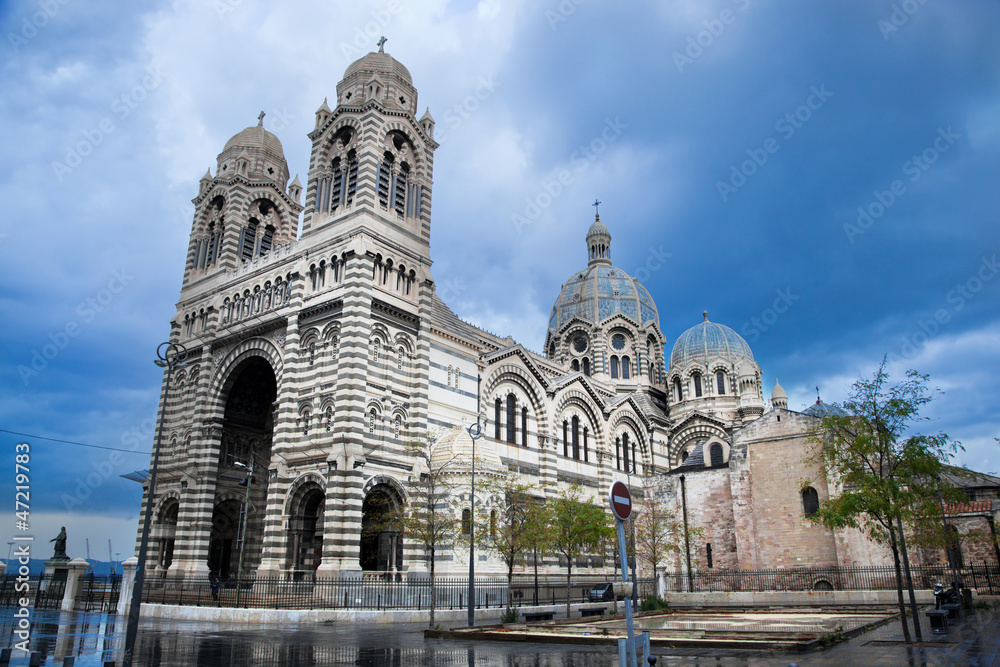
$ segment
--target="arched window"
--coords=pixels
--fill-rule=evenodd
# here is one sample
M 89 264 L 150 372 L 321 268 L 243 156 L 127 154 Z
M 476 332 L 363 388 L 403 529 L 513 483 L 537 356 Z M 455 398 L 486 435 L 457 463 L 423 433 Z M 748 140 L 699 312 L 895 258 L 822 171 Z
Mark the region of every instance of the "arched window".
M 610 374 L 612 379 L 618 379 L 619 375 L 619 360 L 617 356 L 612 356 L 610 366 Z
M 471 515 L 469 509 L 463 509 L 462 512 L 461 524 L 461 528 L 462 534 L 469 535 L 471 532 Z
M 385 152 L 384 159 L 380 162 L 377 177 L 377 192 L 380 205 L 384 208 L 388 207 L 390 180 L 390 173 L 392 157 L 391 153 Z
M 251 217 L 243 232 L 241 248 L 241 260 L 247 261 L 252 259 L 256 240 L 257 220 Z
M 401 436 L 401 429 L 402 423 L 401 416 L 397 414 L 394 419 L 394 439 L 399 440 Z
M 583 431 L 583 458 L 584 462 L 589 462 L 588 443 L 588 435 L 589 431 L 587 426 L 584 426 Z
M 622 378 L 626 380 L 630 379 L 631 366 L 631 362 L 629 356 L 622 356 Z
M 713 443 L 710 448 L 710 462 L 712 467 L 722 466 L 724 462 L 723 449 L 719 443 Z
M 817 491 L 812 486 L 808 486 L 802 490 L 802 499 L 804 514 L 807 517 L 813 516 L 818 510 L 819 502 Z
M 409 166 L 403 161 L 399 172 L 396 176 L 395 183 L 395 187 L 394 206 L 395 210 L 400 216 L 404 216 L 405 212 L 406 192 L 409 169 Z
M 568 428 L 568 424 L 567 420 L 563 420 L 563 435 L 562 439 L 563 441 L 564 457 L 569 457 Z
M 375 408 L 371 408 L 369 412 L 369 433 L 374 434 L 376 429 L 377 417 L 377 413 Z
M 275 229 L 272 225 L 267 225 L 264 232 L 260 245 L 259 255 L 263 257 L 269 252 L 272 246 Z
M 495 401 L 494 428 L 494 439 L 497 443 L 501 441 L 501 422 L 502 400 L 498 396 Z
M 356 155 L 356 151 L 352 149 L 348 154 L 347 181 L 347 194 L 346 201 L 347 205 L 352 204 L 357 189 L 358 171 L 358 160 Z
M 571 366 L 573 371 L 579 371 L 580 367 L 579 360 L 573 358 Z
M 330 211 L 333 212 L 340 206 L 342 198 L 343 178 L 343 171 L 341 167 L 341 161 L 339 157 L 334 159 L 332 165 L 333 173 L 331 194 L 330 201 Z
M 528 446 L 528 412 L 527 407 L 522 407 L 521 414 L 521 433 L 522 447 L 527 448 Z
M 380 357 L 381 343 L 379 338 L 375 337 L 372 343 L 372 361 L 376 363 L 380 361 Z
M 403 371 L 404 360 L 405 354 L 405 350 L 404 346 L 400 345 L 397 351 L 397 371 Z
M 630 464 L 629 447 L 629 440 L 628 433 L 626 432 L 622 434 L 622 439 L 624 459 L 624 471 L 628 472 L 631 468 Z
M 717 395 L 725 395 L 725 373 L 720 371 L 716 373 L 717 389 Z
M 588 376 L 590 375 L 590 363 L 589 358 L 585 357 L 582 361 L 582 365 L 584 374 Z
M 675 399 L 678 403 L 683 400 L 682 387 L 680 379 L 675 377 L 673 383 L 674 385 Z
M 573 459 L 578 460 L 580 459 L 580 422 L 579 417 L 574 415 L 572 418 L 572 445 Z
M 621 438 L 617 437 L 615 440 L 616 448 L 616 467 L 618 470 L 622 470 L 622 455 Z
M 701 374 L 696 372 L 692 376 L 694 388 L 695 397 L 702 397 L 702 381 Z
M 507 398 L 506 407 L 506 442 L 510 444 L 516 444 L 516 399 L 513 394 L 509 394 Z

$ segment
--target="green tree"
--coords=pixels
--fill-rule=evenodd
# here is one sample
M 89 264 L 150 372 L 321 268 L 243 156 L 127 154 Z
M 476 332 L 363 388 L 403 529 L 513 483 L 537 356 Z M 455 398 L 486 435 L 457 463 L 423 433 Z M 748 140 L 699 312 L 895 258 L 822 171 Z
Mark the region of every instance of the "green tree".
M 531 512 L 527 515 L 526 530 L 524 535 L 526 548 L 524 552 L 532 554 L 534 581 L 534 604 L 538 604 L 539 585 L 538 576 L 539 557 L 543 558 L 552 552 L 553 532 L 552 507 L 541 499 L 536 498 Z
M 861 378 L 854 383 L 847 399 L 824 414 L 816 439 L 815 458 L 820 464 L 831 490 L 830 498 L 822 502 L 812 519 L 830 528 L 857 528 L 877 543 L 890 547 L 896 572 L 897 596 L 906 641 L 911 642 L 905 614 L 897 525 L 897 519 L 912 524 L 914 520 L 934 514 L 936 494 L 930 491 L 929 480 L 938 479 L 945 464 L 960 446 L 945 434 L 921 435 L 910 432 L 915 424 L 927 419 L 919 416 L 921 408 L 930 402 L 936 392 L 928 388 L 928 376 L 909 370 L 904 381 L 891 383 L 884 360 L 871 378 Z
M 429 560 L 430 598 L 430 615 L 429 626 L 433 628 L 435 624 L 435 565 L 437 552 L 453 544 L 458 530 L 458 521 L 450 501 L 455 489 L 449 478 L 455 460 L 454 456 L 444 457 L 435 455 L 434 437 L 428 436 L 426 440 L 409 442 L 406 446 L 407 452 L 416 461 L 415 472 L 420 472 L 414 487 L 414 499 L 409 507 L 403 508 L 391 519 L 396 530 L 400 531 L 405 538 L 413 540 L 424 548 Z
M 553 551 L 565 557 L 567 561 L 567 600 L 566 604 L 567 618 L 570 614 L 571 575 L 574 560 L 585 554 L 599 549 L 612 530 L 610 515 L 602 508 L 587 500 L 581 500 L 581 489 L 576 485 L 563 489 L 560 495 L 550 500 L 552 529 L 551 542 Z
M 479 526 L 486 526 L 476 533 L 476 543 L 498 556 L 506 565 L 508 589 L 507 607 L 509 611 L 514 566 L 531 548 L 540 546 L 537 536 L 532 533 L 542 524 L 539 515 L 543 513 L 541 502 L 530 494 L 534 486 L 525 483 L 513 472 L 499 478 L 487 478 L 483 485 L 483 492 L 495 499 L 489 512 L 482 511 Z

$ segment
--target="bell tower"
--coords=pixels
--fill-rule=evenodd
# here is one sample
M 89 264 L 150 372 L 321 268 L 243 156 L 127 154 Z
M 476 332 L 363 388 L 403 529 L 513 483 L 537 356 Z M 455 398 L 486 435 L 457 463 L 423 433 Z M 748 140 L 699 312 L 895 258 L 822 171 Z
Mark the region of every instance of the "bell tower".
M 317 111 L 315 128 L 310 134 L 312 148 L 301 239 L 319 242 L 340 240 L 364 229 L 391 245 L 390 252 L 410 256 L 408 261 L 429 266 L 429 255 L 433 154 L 438 145 L 433 138 L 434 121 L 428 112 L 417 120 L 417 93 L 407 68 L 385 52 L 382 40 L 378 52 L 370 53 L 350 65 L 337 86 L 336 104 L 332 110 L 326 99 Z

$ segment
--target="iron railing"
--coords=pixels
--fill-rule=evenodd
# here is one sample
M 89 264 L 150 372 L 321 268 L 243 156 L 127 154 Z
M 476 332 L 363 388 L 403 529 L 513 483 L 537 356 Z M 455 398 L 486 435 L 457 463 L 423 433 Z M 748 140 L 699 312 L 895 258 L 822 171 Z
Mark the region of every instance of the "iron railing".
M 430 609 L 432 591 L 436 609 L 465 609 L 468 602 L 468 579 L 464 577 L 436 577 L 432 590 L 430 578 L 424 575 L 399 580 L 372 576 L 336 579 L 310 578 L 295 580 L 280 578 L 247 576 L 238 581 L 234 578 L 221 583 L 217 595 L 213 594 L 210 580 L 200 578 L 167 578 L 147 580 L 143 596 L 143 603 L 253 608 L 300 609 L 350 608 L 355 609 Z M 475 607 L 480 609 L 539 604 L 565 604 L 567 600 L 567 584 L 555 578 L 540 581 L 537 590 L 531 578 L 516 577 L 509 589 L 506 578 L 477 577 L 475 581 Z M 569 602 L 589 602 L 588 593 L 595 584 L 608 581 L 601 577 L 575 578 L 569 588 Z M 652 594 L 655 589 L 652 579 L 639 581 L 640 596 Z

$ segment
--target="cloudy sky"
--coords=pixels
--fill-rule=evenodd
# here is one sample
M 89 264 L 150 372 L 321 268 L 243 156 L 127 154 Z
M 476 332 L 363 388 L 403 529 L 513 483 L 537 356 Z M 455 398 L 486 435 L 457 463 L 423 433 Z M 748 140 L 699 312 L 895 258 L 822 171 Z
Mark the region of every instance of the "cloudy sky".
M 132 3 L 34 0 L 1 4 L 0 127 L 7 128 L 0 191 L 10 208 L 0 219 L 2 394 L 0 425 L 0 444 L 10 463 L 18 441 L 30 444 L 32 534 L 44 542 L 67 525 L 70 554 L 107 558 L 107 539 L 124 558 L 132 553 L 141 488 L 118 475 L 148 466 L 161 373 L 151 362 L 174 313 L 199 179 L 230 137 L 267 112 L 264 122 L 282 140 L 290 170 L 305 181 L 315 112 L 349 65 L 387 36 L 386 50 L 408 67 L 421 98 L 437 120 L 432 250 L 437 287 L 459 316 L 539 350 L 559 286 L 586 262 L 585 235 L 599 198 L 616 265 L 644 281 L 657 303 L 668 346 L 707 312 L 745 336 L 765 374 L 767 394 L 779 378 L 794 410 L 815 402 L 817 385 L 825 402 L 841 400 L 858 375 L 868 375 L 886 353 L 897 377 L 910 367 L 928 374 L 944 393 L 926 410 L 928 432 L 942 430 L 965 445 L 958 461 L 981 471 L 1000 471 L 1000 311 L 1000 224 L 1000 40 L 1000 5 L 992 1 L 785 3 L 745 0 L 611 3 L 592 0 L 265 3 L 257 0 L 216 0 Z M 10 465 L 0 487 L 11 500 L 15 479 Z M 43 440 L 36 436 L 127 450 L 122 452 Z

